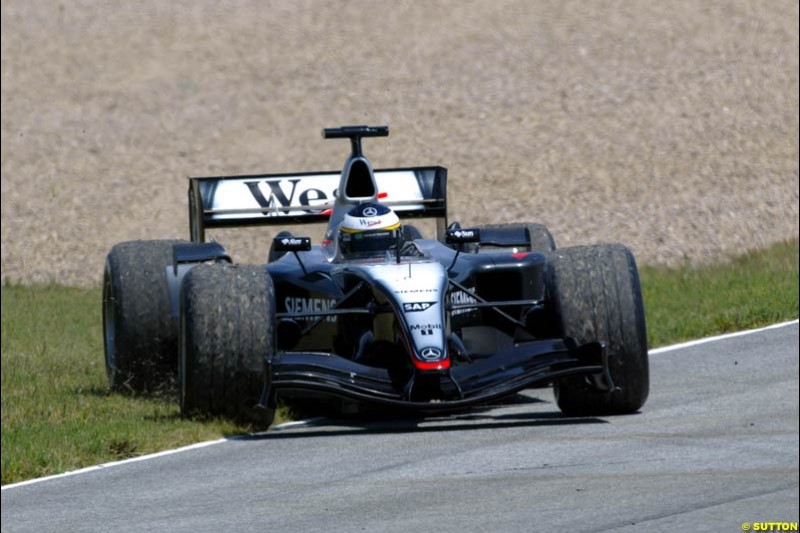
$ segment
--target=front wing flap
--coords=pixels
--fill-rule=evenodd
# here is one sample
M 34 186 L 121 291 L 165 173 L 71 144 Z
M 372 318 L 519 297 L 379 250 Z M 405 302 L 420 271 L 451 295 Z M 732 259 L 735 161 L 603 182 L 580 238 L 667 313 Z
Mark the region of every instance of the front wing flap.
M 333 354 L 306 352 L 287 352 L 279 354 L 268 363 L 271 385 L 276 390 L 287 389 L 325 392 L 365 402 L 430 411 L 456 409 L 494 401 L 527 388 L 548 383 L 553 380 L 572 375 L 585 375 L 594 386 L 603 390 L 612 390 L 614 385 L 609 372 L 605 346 L 600 341 L 579 345 L 569 338 L 531 342 L 476 360 L 470 364 L 456 365 L 441 374 L 444 379 L 449 379 L 454 386 L 449 397 L 428 401 L 412 401 L 410 393 L 415 378 L 401 377 L 386 369 L 367 366 Z

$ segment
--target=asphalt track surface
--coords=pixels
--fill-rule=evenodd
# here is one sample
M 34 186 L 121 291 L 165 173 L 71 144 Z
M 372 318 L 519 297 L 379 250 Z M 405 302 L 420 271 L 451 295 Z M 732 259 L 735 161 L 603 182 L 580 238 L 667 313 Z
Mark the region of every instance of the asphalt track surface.
M 743 521 L 798 521 L 798 324 L 652 354 L 651 359 L 652 393 L 640 415 L 602 418 L 565 418 L 559 414 L 549 389 L 528 391 L 513 403 L 445 418 L 380 421 L 326 419 L 167 455 L 25 485 L 5 487 L 2 493 L 2 531 L 438 531 L 741 531 Z

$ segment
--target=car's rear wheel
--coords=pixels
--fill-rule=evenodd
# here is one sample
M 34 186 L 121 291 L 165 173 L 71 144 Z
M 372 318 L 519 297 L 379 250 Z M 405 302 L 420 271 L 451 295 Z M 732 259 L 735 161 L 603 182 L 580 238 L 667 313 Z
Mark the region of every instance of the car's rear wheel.
M 103 322 L 105 361 L 110 389 L 117 391 L 150 392 L 170 389 L 174 385 L 177 374 L 177 327 L 170 311 L 166 275 L 166 267 L 172 264 L 173 245 L 184 241 L 157 240 L 153 241 L 136 241 L 121 243 L 113 247 L 106 259 L 103 286 Z
M 608 415 L 633 413 L 640 409 L 647 399 L 649 391 L 649 376 L 645 318 L 637 267 L 632 253 L 622 244 L 566 247 L 548 254 L 546 287 L 555 315 L 565 337 L 573 337 L 579 344 L 596 340 L 607 344 L 610 372 L 617 390 L 604 392 L 592 387 L 584 377 L 571 377 L 555 382 L 555 394 L 559 408 L 567 415 Z
M 419 239 L 423 239 L 423 235 L 417 227 L 411 224 L 404 224 L 402 227 L 404 241 L 411 241 Z
M 185 416 L 198 415 L 223 416 L 264 426 L 269 425 L 274 415 L 274 406 L 259 405 L 267 376 L 265 369 L 265 358 L 271 358 L 275 348 L 274 291 L 272 280 L 263 267 L 219 264 L 197 266 L 188 272 L 182 283 L 180 355 L 181 410 Z
M 545 225 L 537 223 L 509 223 L 507 224 L 490 224 L 479 227 L 482 229 L 514 229 L 523 228 L 527 235 L 527 248 L 523 251 L 529 251 L 545 253 L 550 252 L 556 249 L 556 244 L 551 234 Z M 488 246 L 481 246 L 479 251 L 487 252 L 496 251 L 500 248 Z

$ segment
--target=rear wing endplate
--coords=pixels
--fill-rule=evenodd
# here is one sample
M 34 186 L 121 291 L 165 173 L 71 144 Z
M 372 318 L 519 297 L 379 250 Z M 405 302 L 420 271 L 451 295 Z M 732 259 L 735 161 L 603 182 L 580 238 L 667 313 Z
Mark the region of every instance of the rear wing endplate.
M 296 174 L 265 174 L 261 175 L 190 178 L 189 201 L 190 237 L 193 242 L 204 242 L 206 228 L 301 224 L 327 222 L 333 209 L 341 173 L 333 171 Z M 443 234 L 447 223 L 446 192 L 447 168 L 436 166 L 374 170 L 374 176 L 378 186 L 378 201 L 392 208 L 400 218 L 437 218 L 437 233 Z

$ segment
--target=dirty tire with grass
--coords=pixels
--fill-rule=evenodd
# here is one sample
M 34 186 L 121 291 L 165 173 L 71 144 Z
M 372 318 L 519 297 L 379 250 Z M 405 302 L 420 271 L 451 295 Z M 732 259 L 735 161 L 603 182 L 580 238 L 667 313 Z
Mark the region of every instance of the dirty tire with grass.
M 274 415 L 273 407 L 259 406 L 265 378 L 264 359 L 274 354 L 274 287 L 271 279 L 263 267 L 225 264 L 204 264 L 191 269 L 183 280 L 181 300 L 180 374 L 181 394 L 181 409 L 184 416 L 222 416 L 263 426 L 269 425 Z
M 167 266 L 173 263 L 173 245 L 186 241 L 156 240 L 152 241 L 135 241 L 120 243 L 112 248 L 106 259 L 103 286 L 103 321 L 105 360 L 109 385 L 112 390 L 126 392 L 157 392 L 171 389 L 175 383 L 177 372 L 178 351 L 177 344 L 177 327 L 170 313 L 168 290 L 165 273 Z
M 649 372 L 644 310 L 636 263 L 630 250 L 619 244 L 563 248 L 549 254 L 546 275 L 546 286 L 557 320 L 561 324 L 562 334 L 581 343 L 597 340 L 607 344 L 610 372 L 617 389 L 611 392 L 602 392 L 590 386 L 584 377 L 571 377 L 557 381 L 554 388 L 558 406 L 565 414 L 577 416 L 626 414 L 637 412 L 646 401 L 649 391 Z

